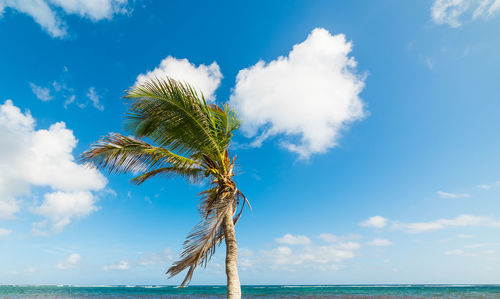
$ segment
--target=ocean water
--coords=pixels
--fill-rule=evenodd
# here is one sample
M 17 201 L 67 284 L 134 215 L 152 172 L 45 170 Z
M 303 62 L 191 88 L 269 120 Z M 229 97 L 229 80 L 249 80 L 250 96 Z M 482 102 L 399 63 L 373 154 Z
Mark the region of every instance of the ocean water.
M 324 286 L 242 286 L 243 298 L 380 298 L 500 298 L 500 285 L 328 285 Z M 225 298 L 225 286 L 190 286 L 181 290 L 174 286 L 37 286 L 18 286 L 2 285 L 0 289 L 0 298 L 36 298 L 65 299 L 83 298 L 90 299 L 113 298 Z
M 329 285 L 325 286 L 242 286 L 243 298 L 500 298 L 500 285 Z M 225 298 L 225 286 L 190 286 L 181 290 L 174 286 L 48 286 L 15 286 L 5 285 L 0 287 L 0 298 L 38 298 L 63 299 L 85 298 L 89 299 L 114 298 Z

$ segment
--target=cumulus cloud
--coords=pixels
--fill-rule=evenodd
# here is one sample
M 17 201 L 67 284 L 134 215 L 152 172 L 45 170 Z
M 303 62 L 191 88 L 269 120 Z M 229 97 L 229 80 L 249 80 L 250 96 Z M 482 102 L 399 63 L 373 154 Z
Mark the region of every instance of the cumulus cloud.
M 458 216 L 454 218 L 448 219 L 445 218 L 427 222 L 416 222 L 410 223 L 394 222 L 392 226 L 394 229 L 398 229 L 403 230 L 410 233 L 418 233 L 434 231 L 441 230 L 446 228 L 461 227 L 500 227 L 500 221 L 493 220 L 492 218 L 483 216 L 477 216 L 464 214 Z
M 349 124 L 364 117 L 364 104 L 359 96 L 364 86 L 364 78 L 356 73 L 357 61 L 349 55 L 352 49 L 352 43 L 347 41 L 343 34 L 332 35 L 325 29 L 317 28 L 312 31 L 304 42 L 294 45 L 287 57 L 282 56 L 268 63 L 261 61 L 250 67 L 239 71 L 236 80 L 236 84 L 229 102 L 235 107 L 243 121 L 242 131 L 249 137 L 257 137 L 252 145 L 258 146 L 267 138 L 278 135 L 287 137 L 281 138 L 282 145 L 289 150 L 299 154 L 302 159 L 316 153 L 323 153 L 333 147 L 337 146 L 342 130 L 347 128 Z
M 490 18 L 500 11 L 500 0 L 435 0 L 431 8 L 431 13 L 433 21 L 438 24 L 446 24 L 454 28 L 458 27 L 462 24 L 462 20 L 466 18 L 473 20 L 480 18 L 486 19 Z
M 436 194 L 440 196 L 442 198 L 448 198 L 453 199 L 462 198 L 466 198 L 470 196 L 469 194 L 461 193 L 453 193 L 441 191 L 437 191 Z
M 283 237 L 275 239 L 277 243 L 292 245 L 306 245 L 311 243 L 311 241 L 308 237 L 299 235 L 297 236 L 295 236 L 291 234 L 287 234 L 283 236 Z
M 74 267 L 80 262 L 81 258 L 80 254 L 74 253 L 72 254 L 71 254 L 65 259 L 56 264 L 56 268 L 61 270 L 65 270 L 70 269 Z
M 367 243 L 368 245 L 373 246 L 380 246 L 384 247 L 387 246 L 391 246 L 392 244 L 393 243 L 389 240 L 380 238 L 376 238 L 371 241 Z
M 90 87 L 87 93 L 87 96 L 91 101 L 94 107 L 100 111 L 104 111 L 104 107 L 100 102 L 100 98 L 102 97 L 98 95 L 94 87 Z
M 123 260 L 119 262 L 118 263 L 109 265 L 103 267 L 101 268 L 105 271 L 115 270 L 119 270 L 122 271 L 130 269 L 129 261 Z
M 43 101 L 49 101 L 54 98 L 50 95 L 50 89 L 47 87 L 42 87 L 37 85 L 33 83 L 30 83 L 30 88 L 31 86 L 32 91 L 36 96 L 39 99 Z
M 218 64 L 215 62 L 209 65 L 201 64 L 197 66 L 189 61 L 188 59 L 178 59 L 171 56 L 168 56 L 160 62 L 160 65 L 153 70 L 144 74 L 140 74 L 137 78 L 136 84 L 156 78 L 161 78 L 170 77 L 176 80 L 187 83 L 197 90 L 202 92 L 206 100 L 210 102 L 215 102 L 215 91 L 218 88 L 223 77 Z
M 67 36 L 67 27 L 65 23 L 61 18 L 61 12 L 80 16 L 95 21 L 99 21 L 105 19 L 110 19 L 116 14 L 127 13 L 127 0 L 29 0 L 0 0 L 0 17 L 5 8 L 10 8 L 19 12 L 29 15 L 50 35 L 55 38 L 62 38 Z
M 106 179 L 97 169 L 91 169 L 76 163 L 72 152 L 76 146 L 77 140 L 73 134 L 63 122 L 54 123 L 47 129 L 35 129 L 35 120 L 29 112 L 24 113 L 8 99 L 4 104 L 0 105 L 0 136 L 2 143 L 0 150 L 0 202 L 0 218 L 12 218 L 21 208 L 20 197 L 28 196 L 33 187 L 41 187 L 48 188 L 43 197 L 43 202 L 38 206 L 33 206 L 31 210 L 35 213 L 43 216 L 51 223 L 54 230 L 59 231 L 73 219 L 84 217 L 96 209 L 95 204 L 96 198 L 93 192 L 103 190 L 107 183 Z M 38 229 L 44 226 L 44 222 L 38 225 Z
M 320 243 L 312 242 L 310 238 L 305 236 L 296 236 L 288 234 L 283 237 L 275 239 L 278 246 L 267 250 L 260 250 L 255 254 L 251 252 L 245 255 L 245 265 L 250 266 L 262 266 L 266 268 L 293 271 L 305 268 L 310 268 L 320 270 L 333 270 L 338 268 L 340 263 L 348 259 L 354 258 L 361 247 L 359 243 L 347 240 L 350 237 L 339 237 L 334 240 L 330 234 L 322 234 L 326 238 L 326 243 Z M 295 246 L 286 246 L 282 244 L 293 245 Z M 338 241 L 342 239 L 346 241 Z
M 55 232 L 59 232 L 74 219 L 82 219 L 98 209 L 95 205 L 96 200 L 92 193 L 87 191 L 81 191 L 79 192 L 54 192 L 45 194 L 43 203 L 39 206 L 32 209 L 33 213 L 43 216 L 52 223 L 52 228 Z M 46 222 L 44 221 L 35 224 L 34 229 L 36 232 L 40 232 L 40 229 L 46 226 Z
M 366 227 L 370 227 L 378 229 L 384 228 L 387 224 L 388 223 L 388 219 L 381 216 L 373 216 L 364 221 L 360 223 L 360 226 Z

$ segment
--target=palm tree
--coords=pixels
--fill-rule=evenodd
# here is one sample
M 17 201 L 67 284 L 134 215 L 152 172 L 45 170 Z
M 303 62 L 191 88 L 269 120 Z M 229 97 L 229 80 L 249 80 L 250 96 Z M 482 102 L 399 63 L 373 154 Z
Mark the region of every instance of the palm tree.
M 179 259 L 166 272 L 172 277 L 187 269 L 187 273 L 180 287 L 189 284 L 197 265 L 205 266 L 213 255 L 218 244 L 225 240 L 226 252 L 227 298 L 241 298 L 241 290 L 237 267 L 237 246 L 234 228 L 247 201 L 245 197 L 238 189 L 233 179 L 236 156 L 230 157 L 229 150 L 231 139 L 240 124 L 235 112 L 227 105 L 220 106 L 207 104 L 201 93 L 201 97 L 190 85 L 168 78 L 151 80 L 136 85 L 126 92 L 125 98 L 130 101 L 129 110 L 125 117 L 126 127 L 135 137 L 129 137 L 115 133 L 111 133 L 92 145 L 82 156 L 82 160 L 112 173 L 122 173 L 131 172 L 139 175 L 132 179 L 133 183 L 140 184 L 149 179 L 161 175 L 169 176 L 178 175 L 191 182 L 206 183 L 208 189 L 200 193 L 199 211 L 202 219 L 192 230 L 184 242 L 184 249 Z M 143 140 L 146 137 L 150 143 Z

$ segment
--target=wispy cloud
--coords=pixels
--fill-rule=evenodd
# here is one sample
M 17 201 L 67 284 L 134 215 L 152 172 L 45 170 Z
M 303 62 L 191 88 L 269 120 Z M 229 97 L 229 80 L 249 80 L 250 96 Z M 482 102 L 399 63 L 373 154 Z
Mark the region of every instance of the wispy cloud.
M 448 219 L 444 218 L 432 221 L 426 222 L 412 222 L 408 223 L 398 222 L 393 222 L 392 228 L 404 231 L 410 233 L 419 233 L 435 231 L 440 230 L 447 228 L 460 227 L 500 227 L 500 221 L 489 218 L 491 217 L 468 215 L 464 214 L 456 217 Z
M 466 198 L 470 196 L 469 194 L 463 193 L 453 193 L 441 191 L 436 191 L 436 194 L 440 196 L 438 197 L 445 198 L 455 199 L 462 198 Z
M 283 237 L 275 239 L 277 243 L 292 245 L 306 245 L 311 243 L 311 241 L 308 237 L 299 235 L 298 236 L 290 235 L 292 234 L 287 234 L 283 236 Z
M 73 104 L 82 109 L 88 106 L 89 102 L 91 103 L 93 107 L 100 111 L 104 111 L 104 107 L 101 102 L 102 96 L 98 94 L 96 88 L 92 86 L 87 90 L 86 94 L 87 100 L 77 100 L 77 92 L 71 85 L 71 77 L 68 68 L 64 67 L 63 71 L 59 77 L 59 78 L 43 86 L 31 82 L 29 83 L 33 93 L 39 99 L 46 102 L 56 99 L 64 99 L 63 105 L 66 110 L 71 104 Z
M 118 270 L 120 271 L 129 270 L 130 268 L 129 262 L 125 260 L 123 260 L 119 262 L 118 263 L 104 266 L 102 268 L 103 271 Z
M 104 107 L 100 102 L 101 96 L 98 95 L 95 89 L 95 87 L 90 87 L 86 95 L 90 100 L 95 108 L 100 111 L 104 111 Z
M 12 233 L 12 230 L 3 228 L 0 228 L 0 237 L 6 236 Z
M 171 250 L 171 249 L 167 248 L 160 252 L 151 252 L 142 254 L 142 255 L 137 262 L 138 265 L 146 267 L 150 267 L 159 266 L 163 267 L 173 262 L 176 257 L 175 253 Z
M 432 59 L 428 57 L 426 58 L 425 59 L 425 63 L 430 70 L 433 70 L 435 65 Z
M 71 1 L 63 0 L 2 0 L 0 3 L 0 16 L 5 8 L 9 8 L 28 15 L 32 17 L 49 35 L 55 38 L 65 38 L 68 34 L 66 22 L 61 17 L 61 13 L 73 15 L 77 15 L 95 22 L 105 19 L 110 19 L 117 14 L 123 14 L 128 12 L 127 5 L 127 0 L 103 0 L 99 1 L 87 0 L 75 0 Z
M 488 19 L 497 14 L 500 10 L 500 0 L 435 0 L 431 8 L 431 13 L 433 21 L 437 24 L 445 24 L 455 28 L 462 25 L 463 20 L 475 20 L 480 18 L 484 19 Z
M 30 82 L 30 86 L 33 92 L 37 98 L 43 101 L 49 101 L 53 99 L 53 96 L 51 96 L 50 91 L 51 90 L 47 87 L 42 87 Z
M 81 256 L 80 255 L 76 253 L 72 253 L 65 259 L 56 264 L 56 268 L 60 270 L 65 270 L 70 269 L 74 267 L 80 262 L 81 258 Z
M 497 182 L 490 184 L 488 184 L 478 185 L 478 188 L 488 190 L 495 187 L 500 186 L 500 181 L 497 181 Z
M 384 247 L 393 245 L 393 243 L 389 240 L 380 238 L 376 238 L 371 241 L 367 243 L 368 245 L 373 246 Z
M 466 253 L 463 250 L 459 249 L 455 249 L 453 250 L 449 250 L 444 252 L 445 255 L 463 255 Z

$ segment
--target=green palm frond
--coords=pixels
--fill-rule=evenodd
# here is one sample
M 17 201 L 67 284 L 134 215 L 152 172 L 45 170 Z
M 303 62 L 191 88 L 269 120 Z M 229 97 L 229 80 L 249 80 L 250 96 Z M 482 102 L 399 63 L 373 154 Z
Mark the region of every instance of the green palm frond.
M 205 173 L 206 173 L 203 169 L 197 168 L 191 168 L 169 167 L 163 167 L 145 173 L 136 177 L 131 180 L 138 185 L 149 179 L 158 175 L 166 175 L 164 176 L 177 175 L 183 177 L 192 183 L 197 183 L 201 181 L 206 177 Z
M 139 172 L 150 171 L 154 169 L 168 167 L 176 168 L 180 170 L 185 169 L 195 169 L 201 165 L 199 163 L 191 159 L 175 154 L 167 149 L 153 146 L 143 141 L 133 139 L 119 134 L 113 133 L 100 139 L 99 141 L 92 145 L 90 149 L 82 154 L 83 161 L 90 162 L 96 167 L 106 169 L 110 172 L 122 173 L 129 172 Z
M 148 137 L 161 146 L 188 156 L 197 152 L 202 152 L 216 160 L 224 150 L 214 129 L 215 124 L 213 115 L 213 111 L 203 98 L 199 98 L 195 90 L 188 85 L 170 79 L 164 80 L 155 79 L 135 86 L 127 92 L 126 98 L 131 100 L 130 111 L 126 116 L 128 129 L 132 130 L 137 137 Z

